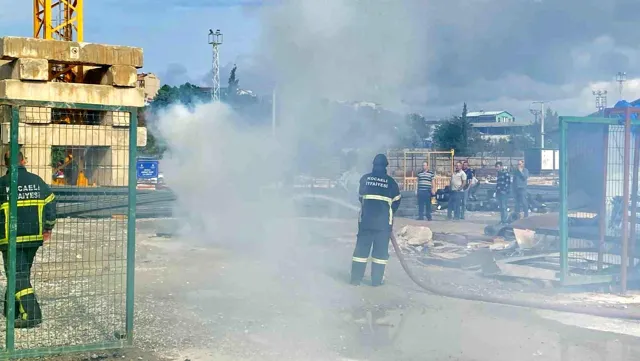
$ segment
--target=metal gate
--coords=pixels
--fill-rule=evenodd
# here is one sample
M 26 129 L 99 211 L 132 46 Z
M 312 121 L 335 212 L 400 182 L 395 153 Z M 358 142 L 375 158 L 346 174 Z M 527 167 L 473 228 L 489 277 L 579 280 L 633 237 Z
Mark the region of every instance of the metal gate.
M 6 285 L 5 301 L 8 315 L 13 315 L 21 303 L 14 303 L 17 270 L 29 269 L 17 262 L 24 259 L 25 244 L 17 235 L 23 225 L 18 218 L 18 207 L 24 200 L 24 190 L 18 188 L 19 153 L 23 155 L 27 171 L 37 174 L 49 185 L 55 196 L 57 219 L 51 238 L 38 249 L 31 270 L 31 284 L 42 309 L 42 324 L 32 329 L 16 328 L 14 317 L 7 317 L 4 330 L 0 334 L 0 342 L 5 345 L 0 352 L 0 358 L 16 358 L 123 347 L 133 343 L 136 177 L 135 161 L 138 142 L 137 108 L 79 104 L 6 100 L 0 99 L 0 145 L 4 154 L 10 152 L 8 201 L 0 199 L 7 211 L 8 244 L 3 250 L 6 259 L 4 280 L 0 280 L 0 286 Z M 5 175 L 7 168 L 4 162 L 0 170 Z
M 388 150 L 387 157 L 389 161 L 389 169 L 390 173 L 396 180 L 400 186 L 401 190 L 410 191 L 415 191 L 417 186 L 417 174 L 422 168 L 422 163 L 427 160 L 431 170 L 435 172 L 434 185 L 434 191 L 441 189 L 448 185 L 454 168 L 454 150 L 444 151 L 435 151 L 420 149 L 401 149 L 399 150 Z
M 632 113 L 640 109 L 606 109 L 604 117 L 560 117 L 560 210 L 559 219 L 561 280 L 566 284 L 587 283 L 621 282 L 623 292 L 625 291 L 629 269 L 638 266 L 634 255 L 636 240 L 636 223 L 638 184 L 638 140 L 639 132 L 635 129 L 640 122 Z

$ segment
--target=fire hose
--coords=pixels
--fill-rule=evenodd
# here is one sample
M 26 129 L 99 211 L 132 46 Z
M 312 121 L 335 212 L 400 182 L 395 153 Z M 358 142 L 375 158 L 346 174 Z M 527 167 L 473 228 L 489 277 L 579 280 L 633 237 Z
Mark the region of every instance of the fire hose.
M 395 236 L 392 231 L 390 239 L 398 259 L 407 276 L 418 286 L 429 293 L 440 296 L 471 301 L 490 303 L 519 307 L 587 315 L 609 318 L 636 320 L 640 320 L 640 314 L 616 309 L 596 309 L 585 307 L 579 307 L 571 305 L 555 304 L 539 302 L 531 300 L 522 300 L 502 298 L 497 296 L 473 294 L 458 290 L 448 289 L 426 282 L 417 277 L 408 265 L 403 253 L 398 244 Z M 337 198 L 323 195 L 313 194 L 302 194 L 294 196 L 294 199 L 305 199 L 303 198 L 325 200 L 337 204 L 355 211 L 359 211 L 359 207 Z

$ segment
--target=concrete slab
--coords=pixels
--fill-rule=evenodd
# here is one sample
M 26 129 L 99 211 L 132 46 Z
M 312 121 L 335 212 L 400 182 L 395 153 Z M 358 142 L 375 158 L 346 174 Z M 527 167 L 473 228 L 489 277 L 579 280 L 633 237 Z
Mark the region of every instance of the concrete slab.
M 47 124 L 51 123 L 52 119 L 52 108 L 34 107 L 23 106 L 19 108 L 19 116 L 20 122 L 24 123 L 33 124 Z M 11 122 L 11 107 L 7 106 L 2 106 L 0 109 L 0 122 Z
M 35 144 L 42 146 L 100 146 L 123 147 L 127 145 L 129 140 L 129 132 L 127 128 L 118 128 L 110 126 L 86 125 L 67 125 L 51 124 L 46 126 L 38 125 L 21 124 L 19 130 L 19 143 L 24 145 Z M 137 146 L 140 147 L 145 146 L 147 141 L 147 130 L 143 127 L 138 127 Z M 10 131 L 10 123 L 1 123 L 2 128 L 0 134 L 3 144 L 8 144 Z
M 49 63 L 44 59 L 28 59 L 7 60 L 0 60 L 0 80 L 5 79 L 27 80 L 34 81 L 49 81 Z
M 94 67 L 85 72 L 84 83 L 91 84 L 97 84 L 121 87 L 137 87 L 138 80 L 137 77 L 137 69 L 131 66 L 127 66 L 115 65 L 117 66 L 105 67 Z
M 0 80 L 7 79 L 11 79 L 33 81 L 48 81 L 49 69 L 48 61 L 45 59 L 39 59 L 21 58 L 23 59 L 9 60 L 0 60 Z
M 37 58 L 59 63 L 81 65 L 94 65 L 103 66 L 120 65 L 131 66 L 137 68 L 143 68 L 143 52 L 142 48 L 123 46 L 89 43 L 68 42 L 64 41 L 39 39 L 19 37 L 5 37 L 0 39 L 0 59 L 9 60 L 21 58 Z
M 112 86 L 103 85 L 81 84 L 62 83 L 54 82 L 50 83 L 32 82 L 22 82 L 18 80 L 0 80 L 0 98 L 20 100 L 32 100 L 54 102 L 81 103 L 118 106 L 125 106 L 140 107 L 144 106 L 144 90 L 139 88 L 116 88 Z
M 137 86 L 137 70 L 132 66 L 127 66 L 115 65 L 108 68 L 100 83 L 102 85 L 108 85 L 122 87 L 130 87 L 132 88 Z

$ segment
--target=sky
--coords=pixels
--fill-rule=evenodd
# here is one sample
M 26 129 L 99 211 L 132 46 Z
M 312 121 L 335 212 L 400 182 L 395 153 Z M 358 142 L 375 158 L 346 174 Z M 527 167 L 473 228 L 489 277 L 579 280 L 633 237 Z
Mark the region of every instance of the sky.
M 469 110 L 506 110 L 515 114 L 518 120 L 530 120 L 531 102 L 542 100 L 563 115 L 580 115 L 591 112 L 595 106 L 592 89 L 609 90 L 608 103 L 612 104 L 619 99 L 615 75 L 618 71 L 627 71 L 628 79 L 623 98 L 631 100 L 640 98 L 640 81 L 635 70 L 640 64 L 640 47 L 635 38 L 636 25 L 632 14 L 640 13 L 640 2 L 633 0 L 611 0 L 607 2 L 591 0 L 328 0 L 162 0 L 85 0 L 85 41 L 144 47 L 145 71 L 158 74 L 163 82 L 174 85 L 187 81 L 206 85 L 210 77 L 211 51 L 206 38 L 209 29 L 222 29 L 225 41 L 221 48 L 222 78 L 224 83 L 231 67 L 237 63 L 241 86 L 266 94 L 273 85 L 274 50 L 284 52 L 310 68 L 334 66 L 344 76 L 367 76 L 368 84 L 385 96 L 375 100 L 390 108 L 420 112 L 430 118 L 459 113 L 463 102 L 467 102 Z M 0 0 L 0 35 L 31 36 L 32 1 Z M 358 91 L 338 95 L 365 100 L 354 97 L 378 97 L 358 86 Z M 318 43 L 325 53 L 311 52 L 308 41 L 327 40 L 331 36 L 331 43 Z M 372 58 L 378 68 L 363 73 L 358 67 Z M 374 47 L 373 43 L 383 44 L 397 54 Z M 376 86 L 376 75 L 384 79 Z M 390 76 L 394 71 L 403 75 Z M 282 75 L 282 68 L 274 74 Z

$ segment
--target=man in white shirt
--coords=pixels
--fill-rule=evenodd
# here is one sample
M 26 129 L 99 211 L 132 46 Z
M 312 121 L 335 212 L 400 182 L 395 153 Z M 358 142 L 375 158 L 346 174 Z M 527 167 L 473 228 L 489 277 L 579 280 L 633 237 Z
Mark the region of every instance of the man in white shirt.
M 455 219 L 461 219 L 461 204 L 462 198 L 464 194 L 464 189 L 467 183 L 467 178 L 466 174 L 462 169 L 462 162 L 457 162 L 455 166 L 455 170 L 451 178 L 450 187 L 451 193 L 450 191 L 448 206 L 448 219 L 451 220 L 452 218 L 452 213 Z

